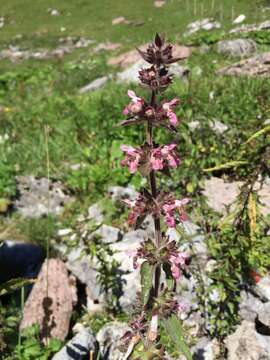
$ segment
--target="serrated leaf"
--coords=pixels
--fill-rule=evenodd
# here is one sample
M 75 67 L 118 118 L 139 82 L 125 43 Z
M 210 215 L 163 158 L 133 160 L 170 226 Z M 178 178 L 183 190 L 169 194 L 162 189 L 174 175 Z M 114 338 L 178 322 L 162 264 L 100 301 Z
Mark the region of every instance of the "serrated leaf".
M 210 172 L 224 169 L 228 169 L 233 167 L 237 167 L 241 165 L 244 165 L 248 163 L 247 161 L 231 161 L 224 164 L 215 166 L 216 167 L 209 168 L 202 170 L 205 172 Z
M 0 296 L 2 296 L 14 291 L 28 284 L 34 283 L 35 280 L 31 279 L 18 278 L 16 279 L 12 279 L 1 285 L 0 286 Z
M 140 269 L 141 277 L 141 289 L 142 287 L 141 296 L 142 304 L 145 305 L 147 304 L 152 286 L 153 277 L 154 271 L 154 267 L 150 265 L 146 260 L 141 266 L 141 271 Z
M 172 315 L 170 318 L 163 320 L 163 324 L 167 333 L 170 337 L 179 351 L 185 356 L 187 360 L 192 360 L 192 355 L 184 339 L 183 330 L 180 322 L 176 316 L 177 315 Z

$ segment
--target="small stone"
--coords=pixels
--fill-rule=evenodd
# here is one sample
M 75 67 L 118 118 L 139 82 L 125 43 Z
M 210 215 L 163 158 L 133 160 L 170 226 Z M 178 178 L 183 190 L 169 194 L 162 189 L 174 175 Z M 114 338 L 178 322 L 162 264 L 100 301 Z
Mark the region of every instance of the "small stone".
M 68 228 L 66 229 L 62 229 L 58 230 L 57 235 L 61 237 L 67 236 L 68 235 L 72 233 L 73 231 L 72 229 Z
M 253 322 L 255 320 L 263 305 L 259 298 L 256 297 L 250 293 L 249 292 L 241 291 L 241 301 L 239 305 L 239 314 L 241 318 L 241 319 Z
M 254 290 L 259 297 L 264 301 L 270 301 L 270 276 L 269 274 L 261 278 L 257 283 L 254 288 Z
M 243 22 L 246 18 L 246 16 L 242 14 L 240 15 L 235 19 L 234 18 L 233 24 L 238 24 Z
M 74 328 L 80 329 L 76 334 L 58 353 L 53 356 L 52 360 L 72 360 L 76 359 L 80 360 L 87 357 L 92 351 L 93 358 L 96 358 L 97 354 L 98 345 L 96 340 L 91 330 L 82 326 L 81 324 L 76 324 Z
M 201 30 L 205 30 L 207 31 L 215 29 L 219 29 L 221 28 L 221 24 L 219 22 L 212 20 L 214 19 L 204 18 L 206 19 L 196 21 L 191 23 L 187 26 L 187 29 L 184 35 L 190 35 Z
M 102 243 L 108 244 L 117 242 L 121 240 L 122 236 L 122 235 L 119 229 L 114 227 L 103 224 L 99 229 L 92 233 L 91 234 L 89 238 L 90 241 L 96 237 L 98 237 Z
M 108 193 L 114 202 L 115 201 L 121 201 L 125 199 L 134 200 L 137 198 L 138 194 L 138 192 L 131 186 L 126 187 L 118 186 L 110 186 L 108 189 Z
M 112 360 L 118 360 L 123 359 L 124 354 L 126 353 L 126 349 L 123 349 L 123 342 L 122 338 L 127 332 L 131 331 L 127 324 L 118 322 L 113 322 L 105 325 L 98 333 L 97 338 L 100 348 L 101 357 L 106 358 Z
M 209 341 L 209 339 L 205 337 L 205 338 L 200 339 L 196 345 L 191 350 L 193 354 L 193 359 L 196 360 L 216 360 L 220 352 L 220 347 L 217 341 L 215 340 Z
M 162 0 L 158 0 L 154 1 L 154 6 L 158 8 L 160 8 L 164 6 L 166 2 Z
M 84 94 L 98 89 L 102 87 L 106 84 L 109 79 L 109 77 L 108 76 L 105 76 L 98 78 L 94 80 L 88 84 L 82 87 L 79 91 L 80 94 Z
M 112 25 L 127 24 L 131 23 L 129 22 L 131 21 L 126 20 L 126 18 L 122 16 L 118 17 L 117 17 L 112 20 Z
M 217 120 L 213 120 L 215 121 L 211 121 L 210 124 L 211 129 L 217 134 L 222 134 L 226 131 L 228 130 L 228 126 Z
M 188 126 L 191 131 L 193 131 L 197 129 L 200 125 L 200 122 L 198 121 L 192 121 L 186 124 L 188 125 Z
M 53 9 L 49 8 L 48 11 L 49 12 L 51 16 L 60 16 L 60 12 L 56 9 Z
M 100 206 L 101 205 L 97 204 L 98 203 L 94 204 L 88 208 L 88 219 L 92 220 L 97 224 L 101 224 L 103 222 L 104 218 L 103 211 Z

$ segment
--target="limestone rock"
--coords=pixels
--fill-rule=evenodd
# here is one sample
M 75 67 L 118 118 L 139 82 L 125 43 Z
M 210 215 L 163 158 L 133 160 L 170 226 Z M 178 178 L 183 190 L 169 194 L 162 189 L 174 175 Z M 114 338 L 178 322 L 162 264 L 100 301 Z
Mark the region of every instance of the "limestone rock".
M 189 24 L 188 23 L 187 29 L 185 33 L 185 35 L 190 35 L 200 30 L 205 30 L 207 31 L 215 29 L 219 29 L 221 28 L 221 24 L 213 19 L 205 18 L 206 19 L 196 21 Z
M 163 6 L 167 3 L 165 1 L 161 0 L 157 0 L 155 1 L 154 2 L 154 6 L 158 8 L 164 7 Z
M 108 193 L 110 197 L 111 197 L 113 201 L 121 201 L 125 199 L 134 200 L 137 198 L 138 194 L 138 193 L 134 188 L 130 186 L 126 187 L 118 186 L 110 186 L 108 189 Z
M 257 47 L 255 41 L 251 39 L 235 39 L 233 40 L 223 40 L 218 42 L 217 45 L 217 49 L 218 53 L 234 57 L 246 57 L 252 55 L 257 52 Z
M 79 93 L 83 94 L 86 93 L 96 90 L 102 87 L 106 84 L 109 79 L 109 77 L 108 76 L 104 76 L 99 78 L 98 78 L 94 80 L 88 84 L 82 87 L 79 91 Z
M 248 59 L 243 60 L 239 62 L 225 67 L 218 70 L 218 74 L 224 75 L 241 76 L 261 76 L 266 77 L 270 76 L 270 52 L 266 52 Z
M 235 20 L 234 18 L 233 24 L 239 24 L 243 22 L 244 20 L 245 22 L 246 16 L 243 14 L 239 15 Z
M 21 329 L 23 329 L 37 323 L 39 324 L 41 331 L 41 338 L 45 343 L 47 338 L 54 337 L 64 341 L 68 333 L 73 306 L 77 300 L 77 296 L 75 283 L 75 279 L 69 277 L 64 263 L 58 259 L 50 259 L 43 264 L 37 280 L 29 297 L 25 304 L 22 321 L 20 325 Z M 47 272 L 48 274 L 48 283 L 47 280 Z M 47 291 L 47 283 L 48 285 L 48 294 Z
M 98 345 L 96 340 L 91 330 L 86 328 L 79 324 L 76 324 L 75 327 L 80 329 L 77 333 L 58 353 L 53 356 L 52 360 L 75 360 L 73 359 L 81 360 L 85 359 L 91 352 L 95 359 L 97 355 L 97 351 Z
M 193 357 L 194 360 L 215 360 L 219 354 L 220 350 L 220 348 L 217 341 L 214 340 L 210 341 L 206 338 L 201 338 L 198 342 L 192 349 Z
M 98 343 L 99 342 L 101 357 L 105 359 L 115 360 L 119 360 L 123 359 L 123 355 L 125 354 L 126 350 L 123 346 L 122 338 L 130 329 L 127 324 L 118 322 L 107 323 L 98 333 L 97 336 Z
M 228 336 L 226 341 L 226 345 L 228 350 L 228 360 L 270 360 L 270 338 L 267 336 L 263 336 L 256 332 L 255 327 L 253 323 L 247 321 L 243 321 L 242 323 L 232 335 Z
M 204 188 L 203 193 L 207 198 L 207 202 L 210 207 L 217 212 L 221 213 L 226 214 L 227 208 L 231 208 L 233 203 L 236 199 L 238 195 L 243 182 L 238 181 L 232 182 L 225 182 L 222 178 L 212 177 L 204 182 Z M 270 186 L 265 182 L 260 190 L 259 184 L 255 184 L 255 190 L 257 187 L 262 204 L 260 208 L 261 213 L 265 216 L 270 213 Z
M 37 178 L 33 176 L 21 176 L 17 177 L 19 197 L 15 202 L 15 207 L 18 212 L 22 215 L 26 217 L 38 218 L 49 214 L 60 215 L 64 208 L 64 205 L 71 202 L 72 198 L 67 194 L 62 184 L 58 181 L 50 181 L 46 178 Z
M 244 320 L 251 321 L 251 322 L 255 320 L 263 306 L 263 304 L 260 300 L 260 299 L 254 296 L 250 293 L 243 291 L 242 291 L 240 295 L 241 295 L 241 301 L 239 305 L 239 313 L 240 317 Z
M 99 205 L 100 204 L 94 204 L 88 208 L 88 219 L 92 220 L 97 224 L 101 224 L 103 222 L 104 218 L 103 211 Z
M 256 284 L 254 288 L 254 290 L 259 297 L 264 301 L 270 301 L 270 273 L 259 280 Z
M 122 235 L 119 229 L 114 227 L 104 224 L 100 227 L 89 236 L 89 241 L 95 237 L 99 237 L 101 242 L 104 243 L 108 244 L 110 243 L 114 243 L 121 240 L 122 236 Z

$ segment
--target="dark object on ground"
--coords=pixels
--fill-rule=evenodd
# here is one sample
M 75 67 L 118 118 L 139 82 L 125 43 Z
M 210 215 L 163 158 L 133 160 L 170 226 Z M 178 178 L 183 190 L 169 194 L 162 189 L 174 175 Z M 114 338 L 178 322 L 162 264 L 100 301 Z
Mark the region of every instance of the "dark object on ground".
M 19 278 L 27 278 L 29 279 L 37 277 L 40 270 L 42 264 L 45 258 L 44 252 L 42 248 L 36 245 L 28 243 L 19 243 L 8 241 L 3 243 L 0 247 L 0 284 L 12 279 Z M 25 288 L 25 295 L 28 295 L 33 285 L 26 285 Z

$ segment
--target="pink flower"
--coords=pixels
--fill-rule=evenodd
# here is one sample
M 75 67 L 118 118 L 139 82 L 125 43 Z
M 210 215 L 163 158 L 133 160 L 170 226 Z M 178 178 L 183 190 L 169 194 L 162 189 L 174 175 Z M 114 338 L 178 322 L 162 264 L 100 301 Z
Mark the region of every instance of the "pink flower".
M 152 150 L 150 158 L 150 163 L 153 170 L 162 170 L 164 167 L 169 166 L 173 168 L 175 168 L 180 164 L 180 160 L 176 152 L 175 153 L 176 144 L 171 144 L 169 145 L 165 145 L 158 148 Z
M 172 276 L 173 276 L 175 280 L 178 280 L 180 278 L 182 271 L 182 270 L 186 265 L 186 260 L 188 259 L 188 255 L 184 253 L 179 252 L 175 252 L 177 253 L 170 255 L 169 260 L 169 261 L 171 265 Z
M 131 101 L 131 103 L 124 108 L 123 113 L 125 115 L 135 115 L 141 112 L 143 108 L 144 102 L 144 100 L 136 96 L 135 92 L 131 90 L 128 90 L 128 96 L 130 97 Z
M 142 152 L 140 149 L 133 148 L 132 146 L 122 145 L 121 146 L 121 150 L 126 154 L 125 158 L 121 161 L 121 165 L 124 166 L 128 166 L 130 173 L 132 173 L 132 174 L 136 172 L 140 161 L 141 160 Z
M 169 119 L 170 123 L 175 126 L 176 124 L 177 126 L 177 117 L 174 111 L 174 108 L 179 104 L 179 100 L 178 99 L 174 99 L 169 102 L 163 104 L 162 107 L 166 114 Z
M 141 216 L 146 212 L 147 212 L 146 205 L 142 196 L 140 195 L 139 195 L 136 200 L 130 201 L 132 200 L 123 200 L 129 207 L 131 210 L 128 216 L 128 221 L 129 225 L 134 225 L 136 222 L 138 217 Z
M 165 217 L 165 221 L 168 227 L 175 227 L 176 225 L 176 218 L 179 217 L 180 221 L 185 221 L 187 220 L 187 216 L 184 210 L 184 205 L 185 205 L 189 202 L 189 198 L 185 198 L 181 200 L 168 200 L 170 201 L 164 203 L 162 207 Z

